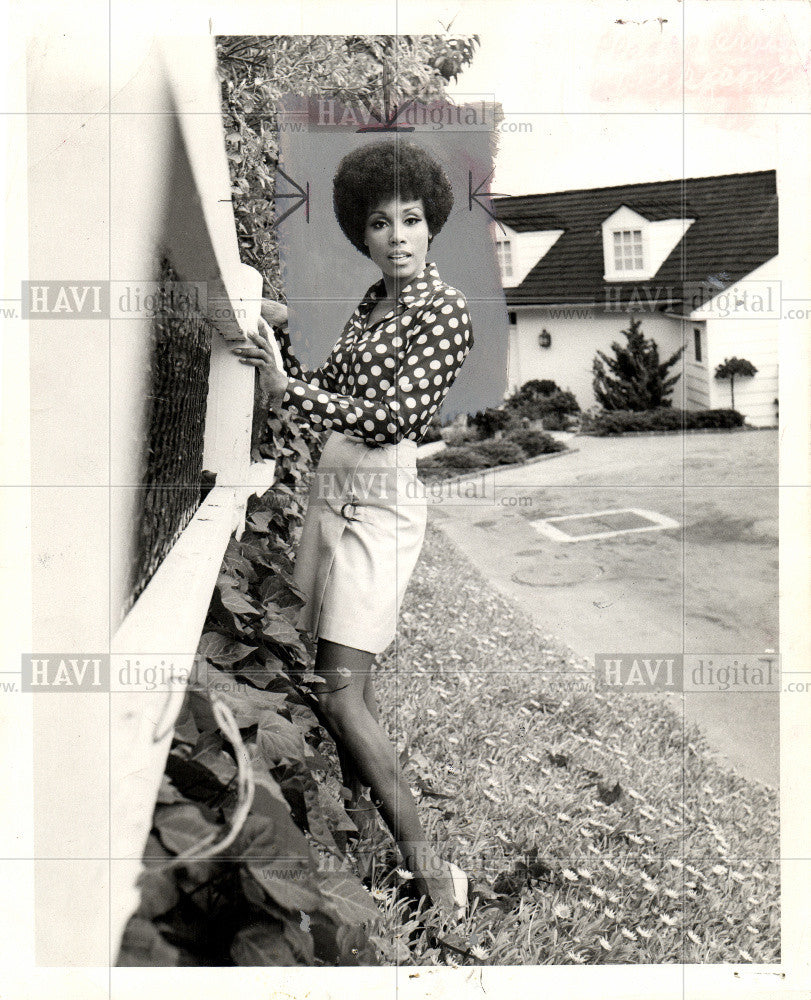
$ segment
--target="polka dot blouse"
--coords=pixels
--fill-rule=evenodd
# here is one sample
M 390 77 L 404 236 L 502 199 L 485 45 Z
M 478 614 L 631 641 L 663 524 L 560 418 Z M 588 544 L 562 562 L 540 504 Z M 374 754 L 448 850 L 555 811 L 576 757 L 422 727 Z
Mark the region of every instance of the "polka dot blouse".
M 366 320 L 378 300 L 386 295 L 384 279 L 371 286 L 353 313 L 326 362 L 316 372 L 303 369 L 292 351 L 287 331 L 278 331 L 278 340 L 290 379 L 281 404 L 300 413 L 317 428 L 334 429 L 376 447 L 406 438 L 419 443 L 455 379 L 474 342 L 466 300 L 460 292 L 442 282 L 434 263 L 427 263 L 422 272 L 401 289 L 396 305 L 379 321 L 367 328 Z

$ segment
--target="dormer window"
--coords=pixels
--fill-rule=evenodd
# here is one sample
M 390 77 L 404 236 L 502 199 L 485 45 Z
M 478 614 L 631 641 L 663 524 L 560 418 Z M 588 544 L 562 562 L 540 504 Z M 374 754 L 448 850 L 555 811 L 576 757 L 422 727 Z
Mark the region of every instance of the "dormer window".
M 658 219 L 652 220 L 626 205 L 621 205 L 601 224 L 604 259 L 604 280 L 611 282 L 630 282 L 652 279 L 663 263 L 674 250 L 695 219 L 689 218 Z
M 496 250 L 497 258 L 502 278 L 511 278 L 513 274 L 512 255 L 512 250 L 511 241 L 507 239 L 496 240 Z
M 614 267 L 616 271 L 643 271 L 643 255 L 642 232 L 640 228 L 613 231 Z
M 513 230 L 508 224 L 498 223 L 497 228 L 494 222 L 493 241 L 500 280 L 504 288 L 514 288 L 521 284 L 529 273 L 545 255 L 563 233 L 563 230 L 543 230 L 520 232 Z

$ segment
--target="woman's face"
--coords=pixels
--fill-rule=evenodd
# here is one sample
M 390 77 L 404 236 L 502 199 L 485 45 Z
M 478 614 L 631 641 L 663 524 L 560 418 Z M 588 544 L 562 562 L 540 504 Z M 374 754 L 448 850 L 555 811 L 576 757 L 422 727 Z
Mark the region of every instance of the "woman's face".
M 380 202 L 369 213 L 364 234 L 364 241 L 369 249 L 370 257 L 385 275 L 402 283 L 407 283 L 424 269 L 430 235 L 421 198 L 415 201 L 392 198 Z

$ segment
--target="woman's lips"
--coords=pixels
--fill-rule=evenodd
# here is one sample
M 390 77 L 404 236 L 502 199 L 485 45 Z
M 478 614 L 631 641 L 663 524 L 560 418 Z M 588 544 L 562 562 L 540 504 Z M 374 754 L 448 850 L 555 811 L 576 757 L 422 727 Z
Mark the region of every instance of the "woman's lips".
M 390 260 L 397 261 L 405 260 L 410 258 L 412 254 L 405 252 L 398 252 L 396 253 L 391 253 L 387 256 Z

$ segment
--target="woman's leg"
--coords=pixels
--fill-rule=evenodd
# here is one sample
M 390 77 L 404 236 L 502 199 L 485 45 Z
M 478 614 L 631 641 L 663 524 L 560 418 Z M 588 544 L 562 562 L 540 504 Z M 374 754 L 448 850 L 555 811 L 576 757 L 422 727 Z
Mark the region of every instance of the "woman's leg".
M 369 711 L 376 722 L 379 722 L 379 712 L 373 682 L 373 674 L 370 668 L 367 675 L 364 690 L 364 700 Z
M 374 654 L 319 638 L 315 672 L 325 680 L 316 692 L 320 706 L 341 753 L 347 756 L 360 780 L 370 788 L 376 804 L 403 855 L 405 862 L 414 873 L 417 890 L 435 900 L 452 900 L 452 892 L 438 858 L 427 842 L 411 792 L 400 768 L 396 750 L 380 726 L 365 699 Z M 369 692 L 373 701 L 374 693 L 370 686 Z
M 343 785 L 350 793 L 348 808 L 352 809 L 356 807 L 364 792 L 368 787 L 363 782 L 357 772 L 351 754 L 346 751 L 340 741 L 336 739 L 336 747 L 339 759 Z M 370 665 L 363 691 L 363 698 L 367 708 L 375 722 L 379 722 L 379 712 L 373 685 L 373 676 Z M 335 733 L 330 734 L 335 740 Z

